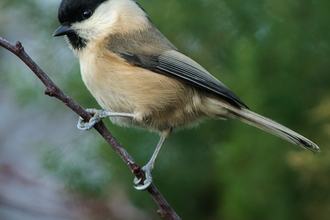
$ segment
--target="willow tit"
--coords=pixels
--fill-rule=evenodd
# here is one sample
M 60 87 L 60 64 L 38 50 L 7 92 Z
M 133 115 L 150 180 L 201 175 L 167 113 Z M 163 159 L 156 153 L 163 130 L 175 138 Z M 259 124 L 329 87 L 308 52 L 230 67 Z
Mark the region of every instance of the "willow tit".
M 158 132 L 161 137 L 154 153 L 150 160 L 143 168 L 146 174 L 146 180 L 135 179 L 136 188 L 141 190 L 149 187 L 152 182 L 151 173 L 158 153 L 165 140 L 174 128 L 187 127 L 197 124 L 202 118 L 225 119 L 237 119 L 268 132 L 313 152 L 320 151 L 318 146 L 306 138 L 291 130 L 267 118 L 250 111 L 241 99 L 200 65 L 180 52 L 153 24 L 143 9 L 134 0 L 63 0 L 59 6 L 58 17 L 61 26 L 54 32 L 54 36 L 65 36 L 73 52 L 79 59 L 82 78 L 88 89 L 105 111 L 89 110 L 94 116 L 87 124 L 81 122 L 78 126 L 82 129 L 89 129 L 103 117 L 110 117 L 112 122 L 122 126 L 132 126 Z

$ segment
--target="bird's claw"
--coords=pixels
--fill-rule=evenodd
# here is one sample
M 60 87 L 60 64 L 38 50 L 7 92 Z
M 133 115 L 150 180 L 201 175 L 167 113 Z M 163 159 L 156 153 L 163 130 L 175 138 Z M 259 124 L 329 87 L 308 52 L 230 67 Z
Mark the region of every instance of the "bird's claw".
M 86 111 L 92 115 L 91 119 L 87 122 L 81 117 L 79 117 L 78 124 L 77 123 L 77 128 L 81 130 L 90 130 L 94 125 L 100 121 L 101 121 L 102 118 L 106 117 L 106 111 L 102 110 L 92 109 L 86 109 Z
M 152 183 L 152 179 L 151 170 L 148 164 L 143 167 L 142 168 L 142 169 L 145 173 L 145 179 L 142 183 L 142 179 L 140 178 L 135 177 L 133 181 L 135 186 L 134 187 L 135 189 L 140 190 L 145 190 L 150 187 L 150 186 Z
M 92 115 L 91 119 L 88 122 L 84 121 L 84 119 L 80 117 L 79 118 L 77 126 L 78 129 L 83 130 L 87 130 L 91 129 L 94 125 L 101 121 L 103 118 L 110 117 L 125 117 L 134 118 L 135 115 L 132 113 L 111 112 L 109 112 L 105 110 L 90 109 L 86 109 L 86 111 Z

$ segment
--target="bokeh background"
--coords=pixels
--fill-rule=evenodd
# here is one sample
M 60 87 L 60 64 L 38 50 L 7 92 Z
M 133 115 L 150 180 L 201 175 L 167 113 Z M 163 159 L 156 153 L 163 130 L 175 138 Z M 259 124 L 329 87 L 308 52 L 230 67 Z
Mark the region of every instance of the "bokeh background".
M 330 213 L 330 52 L 330 1 L 326 0 L 153 0 L 138 0 L 157 27 L 184 53 L 196 60 L 236 93 L 252 110 L 276 120 L 311 139 L 321 147 L 322 153 L 317 155 L 297 147 L 278 138 L 237 121 L 206 121 L 197 128 L 176 132 L 170 136 L 160 154 L 153 175 L 155 184 L 172 206 L 183 219 L 282 219 L 320 219 L 329 219 Z M 76 129 L 77 116 L 56 99 L 45 96 L 43 85 L 21 61 L 4 49 L 0 47 L 0 220 L 50 219 L 160 219 L 156 213 L 157 207 L 147 193 L 133 190 L 133 176 L 122 161 L 95 131 L 82 132 Z M 65 92 L 84 107 L 99 107 L 82 83 L 77 60 L 69 50 L 63 38 L 53 38 L 52 33 L 58 27 L 57 14 L 59 0 L 0 0 L 0 36 L 13 42 L 20 40 L 29 54 L 54 81 Z M 105 120 L 108 128 L 140 165 L 146 164 L 158 140 L 158 135 L 139 130 L 118 127 Z

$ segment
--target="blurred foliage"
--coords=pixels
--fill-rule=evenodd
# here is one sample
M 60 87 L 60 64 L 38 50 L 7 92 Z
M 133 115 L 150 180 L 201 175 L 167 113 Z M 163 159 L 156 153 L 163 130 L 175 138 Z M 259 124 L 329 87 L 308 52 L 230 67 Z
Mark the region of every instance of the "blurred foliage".
M 330 215 L 330 158 L 329 154 L 330 118 L 330 28 L 330 0 L 256 0 L 252 1 L 234 0 L 138 0 L 155 24 L 182 52 L 193 58 L 233 90 L 253 110 L 276 120 L 315 141 L 323 150 L 319 156 L 298 148 L 290 144 L 259 130 L 235 121 L 207 121 L 196 128 L 174 133 L 168 140 L 158 159 L 153 173 L 155 183 L 168 201 L 183 219 L 328 219 Z M 21 40 L 30 54 L 66 93 L 85 107 L 98 107 L 80 79 L 78 63 L 66 46 L 64 40 L 52 38 L 52 33 L 58 25 L 56 11 L 60 1 L 33 1 L 1 0 L 0 5 L 2 12 L 0 16 L 0 35 L 12 41 Z M 135 191 L 132 187 L 132 175 L 119 158 L 93 131 L 81 135 L 81 140 L 72 143 L 77 151 L 68 153 L 57 150 L 40 150 L 46 168 L 76 192 L 97 197 L 112 193 L 103 189 L 119 183 L 128 191 L 132 201 L 143 209 L 154 214 L 156 206 L 148 194 Z M 17 59 L 0 49 L 0 83 L 9 84 L 23 106 L 33 105 L 53 111 L 61 104 L 42 97 L 42 86 Z M 109 129 L 141 165 L 148 161 L 158 140 L 158 136 L 144 131 L 118 127 L 107 122 Z M 70 162 L 72 155 L 81 155 L 74 158 L 77 163 Z

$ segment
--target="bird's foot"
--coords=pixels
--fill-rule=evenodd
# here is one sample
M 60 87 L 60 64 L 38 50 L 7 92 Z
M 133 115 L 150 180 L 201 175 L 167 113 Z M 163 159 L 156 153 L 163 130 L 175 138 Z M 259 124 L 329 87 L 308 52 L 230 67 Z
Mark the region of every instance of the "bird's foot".
M 151 173 L 153 166 L 149 163 L 142 167 L 142 169 L 145 174 L 145 179 L 143 182 L 141 178 L 139 180 L 136 176 L 133 181 L 135 185 L 134 188 L 138 190 L 145 190 L 150 187 L 150 186 L 152 183 L 152 175 Z
M 91 119 L 88 122 L 84 121 L 84 119 L 80 117 L 79 118 L 77 126 L 78 129 L 83 130 L 90 130 L 93 126 L 104 118 L 107 117 L 127 117 L 134 118 L 134 114 L 130 113 L 111 112 L 105 111 L 107 110 L 90 109 L 86 109 L 86 111 L 92 115 Z
M 77 128 L 81 130 L 90 130 L 94 125 L 100 121 L 105 117 L 106 117 L 106 111 L 104 110 L 90 109 L 86 109 L 86 111 L 92 115 L 92 118 L 87 122 L 81 117 L 79 117 L 78 124 L 77 123 Z

